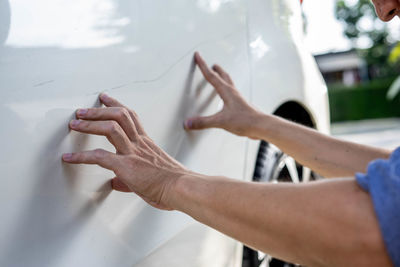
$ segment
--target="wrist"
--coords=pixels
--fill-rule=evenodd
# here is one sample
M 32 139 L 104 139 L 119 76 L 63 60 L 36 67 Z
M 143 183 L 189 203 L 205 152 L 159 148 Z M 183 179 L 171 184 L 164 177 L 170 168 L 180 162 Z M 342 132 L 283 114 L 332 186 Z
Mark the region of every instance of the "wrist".
M 248 136 L 249 138 L 259 140 L 264 140 L 268 139 L 268 133 L 272 132 L 273 126 L 271 129 L 271 125 L 275 116 L 266 114 L 259 111 L 257 111 L 253 116 L 250 127 L 249 126 L 250 132 Z
M 166 198 L 166 202 L 167 206 L 174 210 L 185 212 L 187 210 L 188 202 L 188 198 L 195 193 L 196 189 L 195 188 L 197 181 L 205 178 L 205 176 L 191 171 L 187 171 L 177 176 L 177 177 L 171 185 L 168 191 Z

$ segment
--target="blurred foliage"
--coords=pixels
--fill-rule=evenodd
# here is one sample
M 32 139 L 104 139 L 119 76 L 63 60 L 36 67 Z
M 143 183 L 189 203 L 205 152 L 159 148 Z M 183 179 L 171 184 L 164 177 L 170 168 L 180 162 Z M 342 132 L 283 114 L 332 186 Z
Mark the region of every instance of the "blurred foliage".
M 395 69 L 400 69 L 400 42 L 399 42 L 394 46 L 389 55 L 389 62 L 393 67 Z M 392 101 L 396 96 L 400 94 L 400 76 L 398 76 L 396 80 L 392 83 L 387 94 L 387 98 Z
M 359 48 L 362 42 L 369 43 L 370 47 L 365 49 L 358 49 L 359 55 L 366 60 L 370 71 L 371 78 L 387 77 L 398 73 L 398 65 L 388 64 L 388 60 L 391 49 L 393 45 L 390 41 L 389 31 L 386 24 L 378 19 L 373 5 L 370 0 L 359 0 L 352 4 L 350 4 L 345 0 L 338 0 L 336 3 L 335 14 L 337 19 L 343 23 L 345 27 L 344 32 L 345 36 L 351 40 L 354 48 Z
M 395 99 L 398 94 L 399 96 L 400 90 L 400 76 L 398 76 L 395 81 L 391 84 L 387 93 L 387 99 L 389 100 L 393 100 Z
M 393 82 L 398 76 L 400 64 L 400 45 L 395 45 L 392 41 L 386 24 L 380 21 L 375 12 L 374 7 L 370 0 L 359 0 L 355 1 L 341 0 L 336 0 L 335 17 L 344 24 L 344 33 L 347 38 L 352 41 L 353 46 L 368 65 L 369 75 L 372 80 L 370 82 L 360 84 L 350 87 L 338 84 L 329 86 L 329 91 L 331 118 L 332 121 L 339 121 L 369 119 L 391 117 L 400 117 L 400 111 L 398 104 L 400 100 L 400 96 L 391 92 L 392 101 L 388 99 L 388 91 Z
M 400 99 L 399 95 L 392 101 L 388 100 L 386 96 L 390 85 L 394 82 L 395 77 L 389 77 L 391 78 L 377 79 L 365 84 L 360 84 L 354 87 L 336 86 L 329 88 L 329 97 L 331 118 L 331 122 L 380 118 L 395 117 L 400 117 L 400 109 L 398 108 Z
M 398 63 L 399 61 L 400 63 L 400 42 L 398 43 L 396 43 L 398 44 L 394 46 L 389 55 L 389 63 L 394 64 Z
M 335 14 L 337 19 L 345 23 L 345 34 L 349 39 L 353 40 L 361 37 L 367 35 L 367 36 L 371 33 L 363 31 L 360 27 L 359 22 L 363 17 L 367 17 L 375 21 L 377 17 L 375 13 L 373 4 L 368 0 L 361 0 L 357 1 L 354 5 L 350 5 L 344 0 L 338 0 L 336 3 Z M 385 35 L 385 30 L 377 32 L 381 34 Z
M 372 80 L 366 83 L 354 84 L 356 85 L 350 86 L 342 84 L 331 84 L 328 89 L 331 91 L 340 90 L 363 90 L 386 88 L 386 91 L 389 87 L 397 77 L 398 76 L 392 76 L 388 77 Z

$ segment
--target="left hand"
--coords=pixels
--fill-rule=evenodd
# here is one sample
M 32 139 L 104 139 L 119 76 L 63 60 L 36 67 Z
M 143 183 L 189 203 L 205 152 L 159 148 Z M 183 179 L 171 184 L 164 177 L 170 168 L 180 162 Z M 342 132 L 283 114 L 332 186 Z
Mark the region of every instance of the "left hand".
M 178 179 L 183 176 L 191 172 L 171 157 L 155 144 L 146 134 L 136 114 L 121 104 L 116 100 L 104 94 L 100 94 L 100 100 L 106 107 L 102 108 L 79 109 L 76 113 L 77 120 L 72 120 L 69 125 L 72 130 L 84 133 L 106 136 L 116 149 L 116 153 L 112 153 L 101 149 L 74 153 L 67 153 L 63 155 L 63 161 L 74 164 L 97 164 L 104 168 L 111 170 L 115 173 L 116 177 L 112 179 L 112 186 L 114 190 L 136 193 L 151 205 L 157 208 L 170 210 L 173 209 L 168 203 L 169 198 Z
M 223 101 L 224 103 L 222 110 L 210 116 L 202 117 L 195 117 L 187 119 L 184 124 L 186 130 L 200 130 L 210 128 L 220 128 L 240 136 L 246 136 L 253 139 L 259 139 L 257 132 L 259 124 L 258 118 L 264 116 L 261 112 L 251 106 L 239 92 L 230 76 L 223 68 L 218 65 L 214 65 L 211 69 L 197 51 L 195 54 L 195 61 L 205 78 L 214 88 Z

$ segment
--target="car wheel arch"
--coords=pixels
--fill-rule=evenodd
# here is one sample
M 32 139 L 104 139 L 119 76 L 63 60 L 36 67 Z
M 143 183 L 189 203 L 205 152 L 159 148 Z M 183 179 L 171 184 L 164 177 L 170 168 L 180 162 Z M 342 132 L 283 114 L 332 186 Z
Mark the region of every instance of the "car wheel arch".
M 273 113 L 273 114 L 282 118 L 287 119 L 294 122 L 299 123 L 305 126 L 312 128 L 317 128 L 317 126 L 313 115 L 309 108 L 304 104 L 301 102 L 293 100 L 290 100 L 285 102 L 278 106 Z

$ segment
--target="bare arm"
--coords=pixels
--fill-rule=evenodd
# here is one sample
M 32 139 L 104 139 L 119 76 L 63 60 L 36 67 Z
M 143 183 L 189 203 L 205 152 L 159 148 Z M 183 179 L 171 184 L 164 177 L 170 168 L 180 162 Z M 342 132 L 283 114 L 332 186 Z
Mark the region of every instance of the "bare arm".
M 97 164 L 114 172 L 116 177 L 112 179 L 112 185 L 115 190 L 136 193 L 154 207 L 169 210 L 179 210 L 206 224 L 251 246 L 279 258 L 312 266 L 390 266 L 390 261 L 386 253 L 369 196 L 358 187 L 354 179 L 337 179 L 300 185 L 286 184 L 265 184 L 241 182 L 221 177 L 209 177 L 191 172 L 160 149 L 146 134 L 136 114 L 115 100 L 102 94 L 100 99 L 108 107 L 77 110 L 77 120 L 70 121 L 70 129 L 79 132 L 106 136 L 116 149 L 116 153 L 98 150 L 63 154 L 63 160 L 68 163 L 79 164 Z
M 257 127 L 254 131 L 259 138 L 270 142 L 274 144 L 287 154 L 291 156 L 304 165 L 309 167 L 318 173 L 326 177 L 347 177 L 354 176 L 356 172 L 366 172 L 367 166 L 370 161 L 379 158 L 388 158 L 391 152 L 387 150 L 359 144 L 346 141 L 323 134 L 315 130 L 272 115 L 259 114 L 257 120 L 260 121 L 256 123 Z
M 208 177 L 197 175 L 184 176 L 178 183 L 177 188 L 171 195 L 170 202 L 173 207 L 190 215 L 197 220 L 210 226 L 252 247 L 265 252 L 278 258 L 308 266 L 392 266 L 386 253 L 369 195 L 360 189 L 353 179 L 336 179 L 299 185 L 289 184 L 261 184 L 240 182 L 220 177 Z
M 377 158 L 389 158 L 390 151 L 340 140 L 320 133 L 316 131 L 274 116 L 264 114 L 252 107 L 244 100 L 235 87 L 233 82 L 229 75 L 218 65 L 214 65 L 210 70 L 198 53 L 195 57 L 197 63 L 204 76 L 214 87 L 225 103 L 222 110 L 213 116 L 192 118 L 188 119 L 185 123 L 186 130 L 196 130 L 214 127 L 221 128 L 241 136 L 246 136 L 255 139 L 262 139 L 277 145 L 280 149 L 294 158 L 299 162 L 309 167 L 325 177 L 344 177 L 353 176 L 357 172 L 365 172 L 368 162 Z

